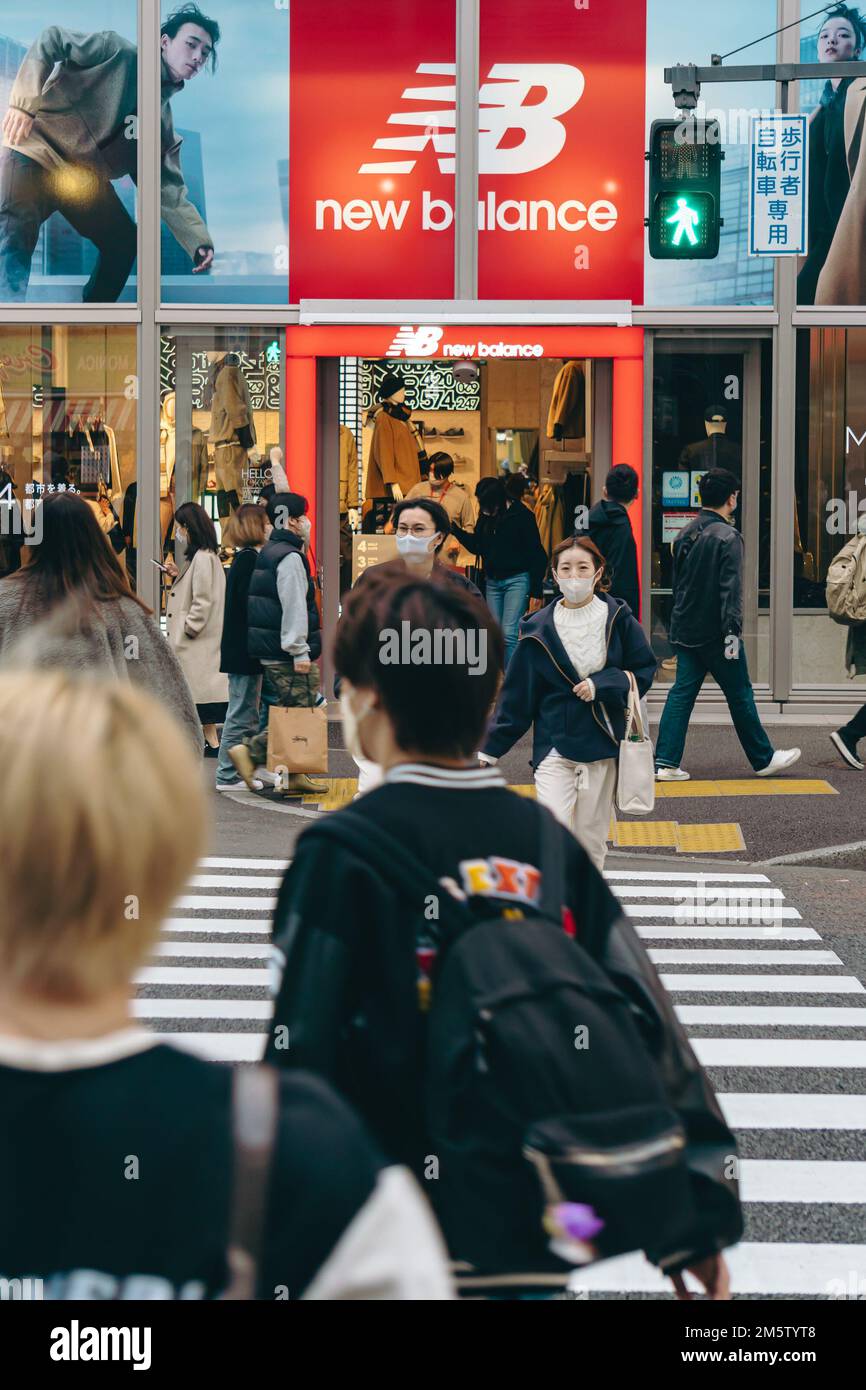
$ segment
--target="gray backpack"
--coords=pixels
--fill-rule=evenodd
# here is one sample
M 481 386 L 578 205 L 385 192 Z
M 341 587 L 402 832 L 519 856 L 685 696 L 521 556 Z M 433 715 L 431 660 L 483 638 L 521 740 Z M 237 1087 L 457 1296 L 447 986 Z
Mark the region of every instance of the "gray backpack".
M 829 614 L 834 621 L 847 626 L 858 626 L 866 623 L 866 535 L 858 535 L 845 545 L 828 569 L 826 587 L 826 595 Z

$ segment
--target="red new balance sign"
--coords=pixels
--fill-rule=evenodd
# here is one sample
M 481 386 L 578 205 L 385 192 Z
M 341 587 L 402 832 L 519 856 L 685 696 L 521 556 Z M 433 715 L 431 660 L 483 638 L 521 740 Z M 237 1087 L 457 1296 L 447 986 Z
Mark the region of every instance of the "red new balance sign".
M 482 0 L 482 50 L 479 86 L 479 294 L 485 298 L 642 299 L 645 0 L 577 7 L 571 0 Z M 453 294 L 456 65 L 453 0 L 428 0 L 422 11 L 399 0 L 323 0 L 291 7 L 290 298 L 448 298 Z

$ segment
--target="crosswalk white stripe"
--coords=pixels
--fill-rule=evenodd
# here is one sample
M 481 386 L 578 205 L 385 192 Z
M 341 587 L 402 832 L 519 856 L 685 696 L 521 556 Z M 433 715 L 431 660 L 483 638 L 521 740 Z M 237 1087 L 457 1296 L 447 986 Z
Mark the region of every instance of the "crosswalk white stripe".
M 866 1130 L 866 1095 L 791 1093 L 718 1093 L 718 1099 L 728 1124 L 738 1130 L 749 1129 Z
M 202 858 L 199 862 L 199 867 L 204 868 L 233 869 L 250 870 L 254 869 L 269 870 L 285 870 L 291 862 L 289 858 L 281 859 L 246 857 L 232 857 L 211 856 Z
M 717 1067 L 770 1068 L 823 1068 L 833 1070 L 866 1067 L 866 1042 L 853 1040 L 736 1038 L 697 1038 L 691 1040 L 692 1047 L 703 1065 Z
M 676 882 L 731 883 L 772 883 L 767 875 L 744 873 L 701 873 L 644 871 L 605 869 L 604 874 L 605 879 L 614 880 Z
M 730 1269 L 732 1293 L 742 1295 L 798 1295 L 805 1297 L 845 1293 L 851 1281 L 855 1288 L 866 1280 L 866 1244 L 759 1243 L 745 1242 L 724 1253 Z M 637 1253 L 600 1263 L 574 1273 L 569 1281 L 571 1289 L 603 1292 L 671 1292 L 671 1282 L 641 1254 Z M 686 1284 L 695 1292 L 699 1287 L 690 1275 L 685 1275 Z
M 672 974 L 662 973 L 659 977 L 667 992 L 805 993 L 816 994 L 855 994 L 866 993 L 866 988 L 856 977 L 832 975 L 752 975 L 731 973 L 726 975 L 710 974 Z
M 232 959 L 236 958 L 267 959 L 271 953 L 271 946 L 258 943 L 190 942 L 161 941 L 155 949 L 155 955 L 166 957 L 184 957 L 221 958 Z
M 213 911 L 272 911 L 276 905 L 277 897 L 210 896 L 186 895 L 176 900 L 173 906 L 173 911 L 186 910 Z
M 270 934 L 272 922 L 271 917 L 257 918 L 245 917 L 223 919 L 206 917 L 196 918 L 171 918 L 166 920 L 163 930 L 167 932 L 212 933 L 235 933 L 250 934 L 257 933 Z
M 252 1062 L 261 1060 L 264 1049 L 264 1033 L 234 1033 L 226 1032 L 204 1033 L 182 1033 L 160 1033 L 160 1041 L 194 1053 L 208 1060 L 228 1062 Z
M 710 894 L 704 894 L 702 885 L 688 885 L 684 885 L 680 888 L 672 888 L 669 883 L 664 886 L 635 885 L 626 886 L 617 895 L 624 900 L 657 898 L 670 899 L 680 903 L 695 901 L 699 904 L 704 897 L 709 898 L 711 902 L 745 899 L 751 902 L 760 903 L 782 902 L 785 896 L 779 889 L 772 887 L 713 886 Z
M 272 1000 L 188 999 L 135 999 L 133 1012 L 137 1018 L 145 1020 L 172 1018 L 219 1018 L 252 1019 L 269 1021 L 273 1012 Z
M 796 908 L 773 905 L 764 906 L 758 905 L 748 906 L 736 903 L 696 908 L 686 907 L 682 904 L 634 904 L 623 902 L 625 915 L 633 919 L 671 919 L 684 925 L 693 921 L 696 925 L 710 922 L 759 924 L 801 919 L 801 914 Z
M 820 965 L 840 966 L 844 963 L 834 952 L 827 950 L 792 949 L 764 950 L 759 948 L 743 949 L 712 949 L 696 948 L 690 951 L 677 948 L 648 948 L 648 954 L 653 962 L 659 964 L 682 964 L 686 963 L 703 964 L 755 965 L 762 964 L 801 964 L 812 967 Z
M 716 1025 L 735 1026 L 788 1026 L 837 1028 L 850 1027 L 866 1028 L 866 1008 L 842 1007 L 757 1006 L 753 1005 L 730 1006 L 676 1005 L 675 1010 L 683 1025 L 702 1026 Z
M 866 1203 L 866 1163 L 847 1160 L 759 1160 L 741 1159 L 739 1165 L 741 1198 L 748 1202 Z
M 267 969 L 249 966 L 245 968 L 215 967 L 148 966 L 141 969 L 136 976 L 136 982 L 141 986 L 158 985 L 205 985 L 267 987 L 270 973 Z
M 219 874 L 198 874 L 189 879 L 188 886 L 194 888 L 209 888 L 230 887 L 234 889 L 248 889 L 253 888 L 265 890 L 279 888 L 283 880 L 278 876 L 246 874 L 234 874 L 229 877 Z
M 698 926 L 677 926 L 673 927 L 638 925 L 636 929 L 637 935 L 644 940 L 658 939 L 692 941 L 724 940 L 735 941 L 769 941 L 780 940 L 821 941 L 820 934 L 810 928 L 801 927 L 755 926 L 751 930 L 748 925 L 728 927 Z

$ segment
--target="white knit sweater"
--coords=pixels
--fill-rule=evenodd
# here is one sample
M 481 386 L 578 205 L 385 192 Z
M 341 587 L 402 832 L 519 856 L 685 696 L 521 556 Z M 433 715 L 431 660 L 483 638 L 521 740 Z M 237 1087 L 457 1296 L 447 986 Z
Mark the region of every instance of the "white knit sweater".
M 554 609 L 554 623 L 559 637 L 572 664 L 582 680 L 603 669 L 606 663 L 606 628 L 608 613 L 607 605 L 595 595 L 590 602 L 583 607 L 567 608 L 561 600 L 557 602 Z

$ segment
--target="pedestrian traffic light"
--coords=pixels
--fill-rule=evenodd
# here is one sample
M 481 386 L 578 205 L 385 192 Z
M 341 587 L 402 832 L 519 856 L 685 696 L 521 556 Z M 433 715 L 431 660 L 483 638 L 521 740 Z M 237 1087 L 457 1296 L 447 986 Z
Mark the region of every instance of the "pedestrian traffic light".
M 708 259 L 718 256 L 721 221 L 720 211 L 721 161 L 724 156 L 720 143 L 719 122 L 685 116 L 679 119 L 653 121 L 650 134 L 649 213 L 647 220 L 650 256 L 657 259 Z

